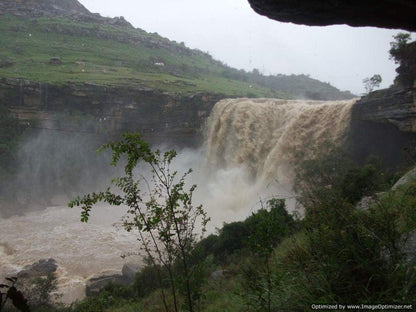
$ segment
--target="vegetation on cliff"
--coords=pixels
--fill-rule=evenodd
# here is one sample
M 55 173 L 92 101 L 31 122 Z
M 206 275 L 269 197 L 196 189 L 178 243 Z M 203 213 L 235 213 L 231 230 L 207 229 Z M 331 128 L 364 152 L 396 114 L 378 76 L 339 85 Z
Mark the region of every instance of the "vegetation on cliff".
M 416 41 L 410 42 L 412 36 L 408 33 L 399 33 L 393 38 L 395 39 L 391 44 L 391 49 L 389 50 L 390 56 L 399 66 L 396 70 L 397 74 L 398 74 L 395 80 L 395 84 L 400 86 L 407 87 L 412 87 L 414 83 L 416 76 Z

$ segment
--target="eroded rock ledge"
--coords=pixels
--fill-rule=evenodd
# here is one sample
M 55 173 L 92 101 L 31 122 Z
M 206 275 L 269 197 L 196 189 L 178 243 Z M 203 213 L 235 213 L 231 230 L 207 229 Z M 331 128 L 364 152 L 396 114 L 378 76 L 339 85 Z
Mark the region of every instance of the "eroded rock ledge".
M 333 0 L 329 1 L 311 0 L 249 0 L 251 7 L 258 13 L 278 21 L 315 26 L 324 26 L 336 24 L 346 24 L 352 26 L 372 26 L 385 28 L 402 29 L 412 31 L 416 31 L 415 15 L 416 9 L 416 2 L 412 0 L 395 1 L 393 0 Z

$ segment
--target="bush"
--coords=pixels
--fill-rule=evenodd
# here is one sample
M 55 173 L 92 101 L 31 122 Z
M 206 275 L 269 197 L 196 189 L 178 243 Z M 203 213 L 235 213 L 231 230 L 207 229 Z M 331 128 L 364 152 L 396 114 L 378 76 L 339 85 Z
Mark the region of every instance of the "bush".
M 51 273 L 44 277 L 37 277 L 33 279 L 31 284 L 28 290 L 28 296 L 30 304 L 36 306 L 52 306 L 53 302 L 61 297 L 61 295 L 56 293 L 57 289 L 58 289 L 57 285 L 57 281 L 55 273 Z
M 107 307 L 113 306 L 116 304 L 116 300 L 113 296 L 109 291 L 104 290 L 100 292 L 97 296 L 88 297 L 84 300 L 76 304 L 73 310 L 79 312 L 99 312 L 104 311 L 109 308 Z
M 297 166 L 295 182 L 295 188 L 300 195 L 297 199 L 309 213 L 312 213 L 314 207 L 333 198 L 337 199 L 341 198 L 351 204 L 356 204 L 359 200 L 376 192 L 385 190 L 392 185 L 393 177 L 391 173 L 384 171 L 382 163 L 376 157 L 370 157 L 364 166 L 358 166 L 352 162 L 347 152 L 340 149 L 332 149 L 326 154 L 321 154 L 312 159 L 306 160 Z
M 267 202 L 267 208 L 262 208 L 244 221 L 248 229 L 249 236 L 243 242 L 244 246 L 249 250 L 249 255 L 242 267 L 242 296 L 246 304 L 249 311 L 272 311 L 278 308 L 278 301 L 272 295 L 276 286 L 276 282 L 271 268 L 270 257 L 275 247 L 286 237 L 294 232 L 295 226 L 295 222 L 292 216 L 286 211 L 285 200 L 273 198 Z
M 404 245 L 408 233 L 416 229 L 416 187 L 414 183 L 396 191 L 389 191 L 379 198 L 375 197 L 375 203 L 366 210 L 357 208 L 356 203 L 362 195 L 372 195 L 385 184 L 386 176 L 379 171 L 374 163 L 369 163 L 360 168 L 349 164 L 343 168 L 343 162 L 336 164 L 332 155 L 328 159 L 320 158 L 319 162 L 309 161 L 307 170 L 302 172 L 312 181 L 324 181 L 324 183 L 308 184 L 301 194 L 305 195 L 302 199 L 305 209 L 305 217 L 301 233 L 285 241 L 277 247 L 276 262 L 272 270 L 274 282 L 280 286 L 274 288 L 273 296 L 280 299 L 281 310 L 289 310 L 304 309 L 314 303 L 395 303 L 414 302 L 416 298 L 416 290 L 413 280 L 416 273 L 414 264 L 404 254 Z M 341 170 L 320 171 L 330 164 Z
M 214 255 L 214 263 L 219 264 L 226 264 L 231 258 L 236 257 L 252 252 L 257 253 L 264 249 L 269 253 L 282 239 L 295 231 L 296 227 L 296 222 L 293 217 L 287 212 L 284 200 L 274 198 L 266 202 L 266 206 L 260 209 L 243 221 L 225 223 L 219 231 L 218 235 L 211 235 L 199 242 L 197 246 L 201 253 L 206 256 L 210 254 Z

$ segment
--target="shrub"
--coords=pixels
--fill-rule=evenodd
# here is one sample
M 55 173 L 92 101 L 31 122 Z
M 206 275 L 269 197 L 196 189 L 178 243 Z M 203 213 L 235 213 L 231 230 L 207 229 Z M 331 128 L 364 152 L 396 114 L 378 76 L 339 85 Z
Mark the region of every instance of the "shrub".
M 361 195 L 373 195 L 385 182 L 385 178 L 373 163 L 360 167 L 342 167 L 343 163 L 336 164 L 333 157 L 319 162 L 309 161 L 306 173 L 310 181 L 325 181 L 325 184 L 317 183 L 307 185 L 302 202 L 306 204 L 302 232 L 277 247 L 276 264 L 273 268 L 273 277 L 279 286 L 275 288 L 274 296 L 281 299 L 281 310 L 304 309 L 314 303 L 394 303 L 413 302 L 416 298 L 416 289 L 413 281 L 416 271 L 413 263 L 406 259 L 403 247 L 408 233 L 416 228 L 416 187 L 412 184 L 398 191 L 389 191 L 379 198 L 375 197 L 375 203 L 366 210 L 357 208 L 356 203 Z M 342 170 L 319 171 L 329 164 L 336 166 Z M 315 163 L 318 170 L 313 171 Z
M 93 205 L 102 201 L 115 206 L 125 205 L 129 208 L 124 218 L 123 226 L 129 232 L 133 230 L 137 231 L 141 247 L 150 263 L 158 273 L 157 278 L 162 295 L 162 300 L 167 311 L 168 305 L 163 286 L 164 284 L 163 275 L 166 270 L 168 274 L 169 287 L 173 298 L 174 311 L 179 311 L 180 305 L 178 295 L 183 294 L 186 298 L 186 309 L 193 312 L 194 298 L 198 293 L 198 288 L 192 287 L 194 278 L 193 274 L 199 269 L 191 265 L 190 258 L 197 241 L 203 235 L 207 223 L 209 219 L 201 206 L 194 206 L 192 202 L 193 195 L 196 185 L 192 185 L 187 191 L 185 184 L 185 179 L 192 171 L 191 169 L 178 178 L 178 172 L 171 170 L 171 162 L 176 156 L 176 152 L 172 150 L 163 153 L 159 150 L 152 151 L 148 143 L 142 140 L 139 133 L 125 133 L 121 141 L 104 145 L 101 149 L 110 148 L 112 152 L 112 165 L 117 165 L 121 157 L 126 157 L 125 176 L 114 179 L 112 183 L 120 192 L 114 193 L 109 186 L 105 192 L 93 193 L 78 197 L 69 203 L 69 207 L 82 206 L 81 221 L 87 222 Z M 135 171 L 139 165 L 148 169 L 151 175 L 150 180 Z M 200 230 L 196 228 L 200 224 Z

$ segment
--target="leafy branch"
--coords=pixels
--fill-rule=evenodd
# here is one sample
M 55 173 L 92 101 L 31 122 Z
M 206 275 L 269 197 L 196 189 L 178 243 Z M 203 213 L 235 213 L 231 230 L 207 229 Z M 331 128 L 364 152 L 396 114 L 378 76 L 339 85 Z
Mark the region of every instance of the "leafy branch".
M 106 144 L 99 150 L 112 149 L 112 165 L 116 166 L 125 156 L 127 162 L 124 168 L 125 175 L 112 180 L 110 185 L 104 192 L 92 193 L 76 198 L 69 203 L 69 207 L 80 206 L 82 210 L 81 215 L 81 222 L 88 222 L 92 207 L 99 202 L 104 202 L 116 206 L 127 206 L 127 211 L 123 219 L 123 225 L 126 231 L 136 231 L 143 250 L 152 266 L 158 270 L 159 284 L 164 286 L 162 269 L 167 271 L 169 278 L 170 290 L 173 300 L 173 307 L 176 312 L 180 310 L 178 295 L 180 289 L 184 289 L 187 311 L 194 311 L 194 298 L 198 289 L 192 286 L 194 275 L 193 265 L 190 260 L 191 253 L 196 243 L 204 234 L 209 218 L 201 206 L 193 206 L 192 201 L 196 185 L 186 189 L 186 178 L 192 172 L 191 168 L 180 177 L 177 171 L 171 171 L 171 162 L 177 155 L 176 151 L 172 150 L 163 153 L 159 150 L 152 151 L 147 142 L 143 141 L 139 133 L 125 133 L 121 141 Z M 143 167 L 150 169 L 151 178 L 147 179 L 135 171 Z M 168 306 L 167 298 L 162 287 L 162 297 L 165 309 L 168 312 Z M 118 193 L 111 191 L 114 187 L 118 189 Z

